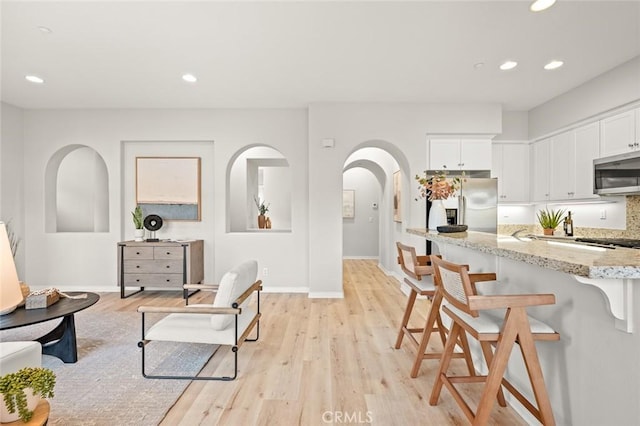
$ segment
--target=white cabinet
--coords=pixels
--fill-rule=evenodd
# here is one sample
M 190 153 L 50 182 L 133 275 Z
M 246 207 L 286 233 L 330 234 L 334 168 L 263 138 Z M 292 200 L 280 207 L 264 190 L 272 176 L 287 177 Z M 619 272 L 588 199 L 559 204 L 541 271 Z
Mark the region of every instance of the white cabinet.
M 529 202 L 529 145 L 524 143 L 498 143 L 494 142 L 492 145 L 492 177 L 498 178 L 498 201 L 503 203 L 512 202 Z
M 429 144 L 429 170 L 490 170 L 492 155 L 490 139 L 430 139 Z
M 559 134 L 549 139 L 549 200 L 564 200 L 600 198 L 593 194 L 593 160 L 599 157 L 600 140 L 599 135 L 599 123 L 597 122 L 570 131 Z
M 531 144 L 531 148 L 530 152 L 531 158 L 531 179 L 531 197 L 533 201 L 545 201 L 549 200 L 549 170 L 550 148 L 551 139 L 545 139 Z
M 561 200 L 573 198 L 574 194 L 575 181 L 574 177 L 575 171 L 575 133 L 572 131 L 557 135 L 550 139 L 550 156 L 549 179 L 550 183 L 549 188 L 549 198 L 552 200 Z
M 640 109 L 635 109 L 601 120 L 600 123 L 600 128 L 601 146 L 600 153 L 602 157 L 613 155 L 629 152 L 629 151 L 640 150 Z
M 594 178 L 593 173 L 593 160 L 600 157 L 600 123 L 596 122 L 575 130 L 575 182 L 574 197 L 582 199 L 587 198 L 599 198 L 599 196 L 593 193 Z

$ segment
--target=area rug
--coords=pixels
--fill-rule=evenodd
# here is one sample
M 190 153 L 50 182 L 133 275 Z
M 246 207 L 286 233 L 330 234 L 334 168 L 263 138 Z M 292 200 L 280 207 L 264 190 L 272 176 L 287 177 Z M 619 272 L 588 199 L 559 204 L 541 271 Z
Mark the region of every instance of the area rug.
M 43 355 L 43 366 L 52 369 L 57 377 L 54 397 L 50 399 L 51 407 L 49 425 L 157 425 L 189 384 L 189 380 L 168 380 L 146 379 L 141 376 L 141 350 L 136 346 L 141 336 L 140 314 L 131 312 L 106 312 L 94 311 L 90 308 L 75 315 L 78 349 L 78 362 L 67 364 L 54 357 Z M 146 373 L 158 374 L 197 375 L 213 354 L 216 348 L 210 345 L 157 342 L 148 345 Z M 59 320 L 0 332 L 0 341 L 33 340 L 53 329 Z M 157 320 L 162 316 L 153 315 Z

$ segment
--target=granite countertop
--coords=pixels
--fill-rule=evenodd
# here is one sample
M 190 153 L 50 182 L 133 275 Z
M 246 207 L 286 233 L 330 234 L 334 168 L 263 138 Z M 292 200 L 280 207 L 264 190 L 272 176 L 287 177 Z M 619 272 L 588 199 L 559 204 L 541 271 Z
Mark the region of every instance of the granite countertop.
M 540 240 L 504 235 L 470 231 L 459 233 L 438 233 L 424 228 L 406 229 L 409 233 L 423 237 L 436 243 L 440 242 L 468 248 L 506 258 L 524 262 L 546 268 L 588 278 L 599 279 L 607 278 L 622 279 L 627 278 L 640 279 L 640 250 L 625 248 L 599 248 L 574 243 L 570 240 Z

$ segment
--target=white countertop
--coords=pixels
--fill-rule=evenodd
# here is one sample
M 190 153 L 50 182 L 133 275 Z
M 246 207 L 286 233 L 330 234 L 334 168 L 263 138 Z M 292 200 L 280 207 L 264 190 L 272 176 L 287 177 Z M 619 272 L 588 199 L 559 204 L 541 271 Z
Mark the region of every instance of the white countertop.
M 627 278 L 640 279 L 640 250 L 625 248 L 599 248 L 577 244 L 572 244 L 571 240 L 567 241 L 555 240 L 532 240 L 525 238 L 516 238 L 511 236 L 470 231 L 459 233 L 440 233 L 423 228 L 406 229 L 408 233 L 420 236 L 436 243 L 444 243 L 468 248 L 510 259 L 524 262 L 545 268 L 579 276 L 595 279 L 622 279 Z

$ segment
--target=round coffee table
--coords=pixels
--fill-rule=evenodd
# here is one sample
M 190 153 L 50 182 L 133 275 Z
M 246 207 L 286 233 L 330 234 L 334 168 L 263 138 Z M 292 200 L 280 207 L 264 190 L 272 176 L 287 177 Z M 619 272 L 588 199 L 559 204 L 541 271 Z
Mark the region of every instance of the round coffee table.
M 87 292 L 68 292 L 72 296 L 86 294 L 87 298 L 79 299 L 62 298 L 57 302 L 46 308 L 28 310 L 22 307 L 9 314 L 0 316 L 0 331 L 39 323 L 55 319 L 62 318 L 62 322 L 50 332 L 36 340 L 42 344 L 42 353 L 56 357 L 67 363 L 77 363 L 77 347 L 74 314 L 95 304 L 100 298 L 98 294 Z

